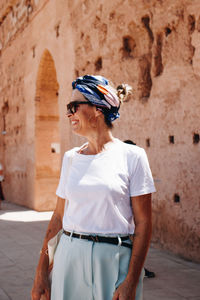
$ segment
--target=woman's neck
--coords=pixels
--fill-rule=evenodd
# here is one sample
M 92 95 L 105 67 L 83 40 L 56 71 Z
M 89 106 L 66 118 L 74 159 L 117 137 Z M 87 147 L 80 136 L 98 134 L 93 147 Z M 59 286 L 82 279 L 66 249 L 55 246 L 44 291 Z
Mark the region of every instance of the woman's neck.
M 82 153 L 84 154 L 91 155 L 97 154 L 101 152 L 105 149 L 105 144 L 114 140 L 114 138 L 110 130 L 105 130 L 107 131 L 96 132 L 87 137 L 88 141 L 88 143 L 87 147 L 83 149 Z

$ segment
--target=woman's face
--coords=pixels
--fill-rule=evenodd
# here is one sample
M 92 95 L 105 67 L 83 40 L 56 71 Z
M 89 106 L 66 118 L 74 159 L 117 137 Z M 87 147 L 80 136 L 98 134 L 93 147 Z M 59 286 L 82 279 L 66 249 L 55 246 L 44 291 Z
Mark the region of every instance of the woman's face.
M 95 126 L 92 126 L 95 121 L 96 117 L 95 116 L 96 107 L 88 104 L 79 104 L 75 113 L 73 114 L 68 114 L 68 116 L 73 132 L 77 134 L 82 136 L 86 136 L 91 132 L 94 127 Z M 71 102 L 76 101 L 83 101 L 87 103 L 89 101 L 76 89 L 72 91 L 72 95 Z

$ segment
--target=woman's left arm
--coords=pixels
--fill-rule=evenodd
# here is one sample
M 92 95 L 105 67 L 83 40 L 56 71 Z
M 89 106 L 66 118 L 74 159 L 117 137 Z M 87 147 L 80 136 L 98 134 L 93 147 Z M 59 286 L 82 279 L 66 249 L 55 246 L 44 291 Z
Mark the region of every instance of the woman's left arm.
M 135 225 L 135 230 L 133 240 L 133 244 L 132 253 L 130 261 L 128 273 L 126 278 L 123 283 L 119 286 L 113 296 L 113 300 L 134 300 L 135 298 L 137 284 L 144 264 L 145 259 L 149 246 L 151 237 L 152 227 L 152 223 L 151 200 L 151 194 L 141 195 L 142 196 L 131 197 L 131 201 Z

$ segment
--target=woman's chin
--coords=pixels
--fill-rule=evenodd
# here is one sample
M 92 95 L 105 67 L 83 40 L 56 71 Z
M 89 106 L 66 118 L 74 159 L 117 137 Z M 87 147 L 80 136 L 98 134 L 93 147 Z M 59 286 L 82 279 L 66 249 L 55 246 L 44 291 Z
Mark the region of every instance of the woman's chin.
M 71 124 L 71 128 L 73 132 L 77 132 L 79 129 L 79 128 L 78 124 Z
M 72 132 L 77 135 L 82 136 L 84 136 L 81 131 L 79 127 L 78 129 L 78 126 L 73 126 L 72 128 Z

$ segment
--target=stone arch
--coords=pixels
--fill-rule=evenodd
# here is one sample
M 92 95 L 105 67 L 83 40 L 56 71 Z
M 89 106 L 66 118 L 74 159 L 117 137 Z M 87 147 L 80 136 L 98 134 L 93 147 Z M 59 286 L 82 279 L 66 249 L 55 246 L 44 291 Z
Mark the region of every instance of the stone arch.
M 40 62 L 37 77 L 36 86 L 35 109 L 35 191 L 34 208 L 37 210 L 50 210 L 55 208 L 56 201 L 56 197 L 55 193 L 59 178 L 60 162 L 60 146 L 59 123 L 59 114 L 58 97 L 59 85 L 57 81 L 56 70 L 53 58 L 49 51 L 46 49 L 43 54 Z

